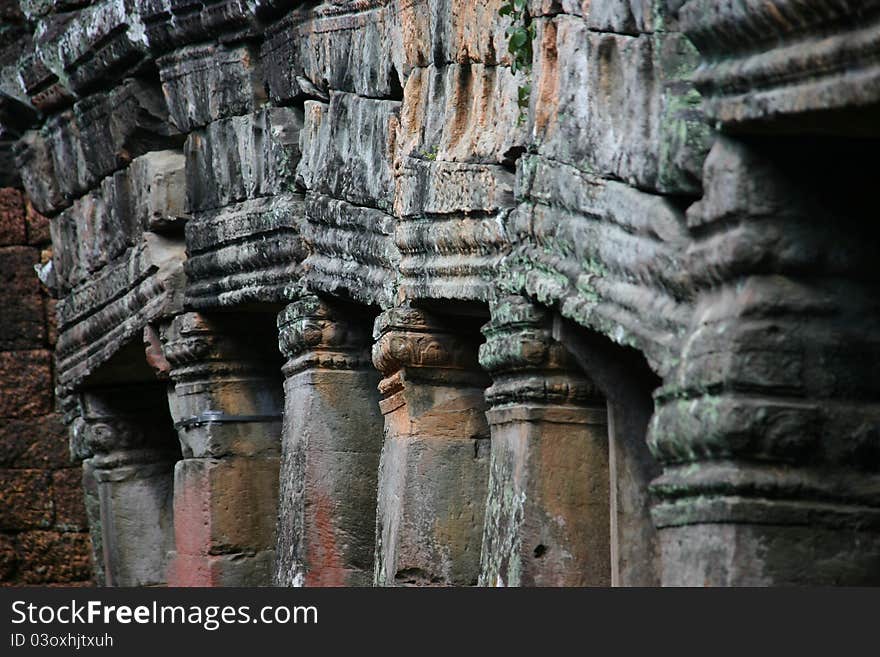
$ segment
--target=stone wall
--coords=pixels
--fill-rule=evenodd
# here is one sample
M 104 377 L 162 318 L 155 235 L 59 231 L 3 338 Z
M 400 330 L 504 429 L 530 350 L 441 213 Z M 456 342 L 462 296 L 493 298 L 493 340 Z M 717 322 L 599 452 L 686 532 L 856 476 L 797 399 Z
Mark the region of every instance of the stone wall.
M 34 211 L 49 218 L 53 252 L 41 276 L 57 298 L 56 399 L 83 471 L 96 581 L 102 584 L 454 585 L 863 584 L 880 580 L 877 470 L 880 465 L 880 314 L 873 261 L 880 235 L 865 213 L 872 173 L 857 163 L 876 151 L 880 3 L 821 0 L 728 3 L 717 0 L 332 0 L 201 0 L 22 0 L 20 24 L 32 35 L 3 63 L 0 92 L 19 117 L 15 139 L 16 166 Z
M 50 257 L 48 223 L 15 187 L 2 187 L 0 191 L 0 305 L 4 317 L 0 325 L 0 502 L 0 584 L 56 584 L 88 581 L 90 574 L 87 523 L 83 502 L 80 469 L 70 462 L 66 429 L 61 418 L 54 410 L 52 352 L 55 342 L 54 305 L 35 275 L 34 266 Z

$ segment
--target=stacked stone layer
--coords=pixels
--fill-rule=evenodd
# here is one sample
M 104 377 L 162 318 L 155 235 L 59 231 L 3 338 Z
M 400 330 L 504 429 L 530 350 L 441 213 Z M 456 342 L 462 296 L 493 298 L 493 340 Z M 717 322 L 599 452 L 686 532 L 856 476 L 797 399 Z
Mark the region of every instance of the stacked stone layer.
M 268 584 L 695 584 L 876 583 L 880 553 L 878 364 L 877 229 L 862 217 L 870 183 L 851 155 L 870 152 L 878 114 L 876 3 L 776 0 L 739 6 L 717 0 L 533 0 L 523 15 L 501 16 L 502 0 L 357 0 L 316 3 L 153 0 L 23 3 L 10 35 L 27 35 L 0 60 L 4 124 L 29 205 L 47 217 L 54 251 L 41 276 L 58 297 L 57 396 L 77 457 L 83 458 L 93 544 L 156 544 L 164 555 L 146 571 L 131 566 L 139 552 L 107 549 L 96 572 L 103 583 Z M 46 330 L 30 309 L 12 305 L 4 325 L 10 348 L 46 363 Z M 160 430 L 132 439 L 134 410 L 109 398 L 118 386 L 135 386 L 156 402 Z M 517 67 L 505 32 L 514 20 L 529 25 L 531 63 Z M 113 528 L 136 494 L 153 495 L 152 518 L 135 518 L 118 537 Z M 29 244 L 29 232 L 9 223 L 9 244 Z M 117 442 L 97 439 L 106 424 Z

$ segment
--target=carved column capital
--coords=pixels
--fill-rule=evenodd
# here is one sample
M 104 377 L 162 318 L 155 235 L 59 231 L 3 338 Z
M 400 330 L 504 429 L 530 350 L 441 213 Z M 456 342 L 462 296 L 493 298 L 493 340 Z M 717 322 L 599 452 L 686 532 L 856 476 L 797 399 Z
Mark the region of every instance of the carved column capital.
M 283 373 L 288 377 L 307 368 L 342 370 L 360 369 L 370 364 L 370 335 L 363 322 L 351 321 L 345 312 L 340 313 L 335 305 L 316 296 L 306 296 L 287 306 L 278 316 L 279 348 L 287 360 Z
M 398 307 L 382 313 L 376 320 L 373 333 L 375 342 L 372 349 L 373 364 L 385 377 L 380 384 L 380 392 L 387 396 L 401 388 L 404 379 L 411 380 L 415 379 L 440 384 L 472 383 L 482 385 L 484 382 L 476 355 L 478 346 L 467 331 L 456 331 L 450 322 L 421 310 L 409 307 Z
M 173 459 L 176 441 L 170 431 L 171 427 L 150 421 L 155 410 L 154 403 L 165 404 L 164 395 L 157 395 L 155 385 L 141 389 L 134 387 L 123 388 L 115 391 L 83 392 L 78 396 L 79 415 L 73 419 L 70 429 L 70 444 L 72 456 L 81 459 L 91 459 L 93 467 L 106 470 L 129 465 L 163 462 Z
M 233 375 L 244 376 L 265 371 L 264 365 L 268 359 L 276 353 L 273 347 L 267 349 L 267 344 L 274 345 L 276 338 L 274 332 L 261 325 L 257 326 L 239 317 L 227 317 L 220 315 L 208 317 L 199 313 L 186 313 L 176 317 L 160 331 L 163 353 L 170 366 L 170 377 L 175 383 Z
M 579 369 L 563 345 L 552 338 L 552 318 L 549 312 L 522 296 L 511 295 L 493 299 L 490 306 L 492 319 L 481 329 L 487 340 L 479 348 L 479 360 L 482 367 L 492 375 L 494 383 L 486 392 L 488 403 L 492 406 L 523 402 L 565 404 L 581 404 L 601 402 L 601 393 Z

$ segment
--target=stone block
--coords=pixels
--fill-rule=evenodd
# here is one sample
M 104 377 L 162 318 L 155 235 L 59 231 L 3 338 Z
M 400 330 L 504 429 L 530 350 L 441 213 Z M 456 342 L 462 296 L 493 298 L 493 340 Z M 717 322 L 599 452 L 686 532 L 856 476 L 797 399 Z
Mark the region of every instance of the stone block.
M 522 150 L 526 140 L 526 122 L 520 122 L 517 101 L 517 87 L 525 82 L 522 76 L 512 74 L 509 68 L 469 62 L 415 69 L 407 79 L 400 115 L 400 132 L 398 138 L 398 155 L 434 161 L 473 162 L 495 164 L 511 164 Z
M 635 187 L 669 193 L 699 194 L 700 169 L 709 145 L 709 131 L 699 113 L 699 96 L 687 82 L 688 75 L 697 65 L 697 54 L 680 34 L 663 32 L 634 36 L 592 32 L 579 17 L 559 16 L 550 21 L 541 21 L 536 39 L 537 62 L 535 67 L 532 100 L 536 140 L 541 154 L 603 176 L 620 179 Z
M 265 550 L 252 554 L 191 555 L 187 554 L 175 554 L 169 572 L 169 581 L 173 586 L 190 587 L 236 587 L 267 586 L 271 581 L 274 559 L 274 550 Z
M 51 353 L 45 350 L 25 350 L 27 351 L 0 352 L 0 380 L 4 381 L 4 392 L 0 399 L 0 417 L 9 418 L 29 418 L 49 414 L 52 410 L 53 397 L 52 390 Z
M 326 4 L 320 6 L 307 15 L 296 13 L 271 28 L 260 53 L 265 64 L 267 81 L 274 102 L 286 102 L 316 93 L 325 94 L 329 89 L 354 93 L 366 97 L 399 99 L 401 84 L 394 58 L 390 56 L 392 32 L 388 23 L 391 9 L 386 3 L 370 0 L 358 6 L 359 11 L 354 12 L 338 5 Z
M 223 459 L 200 458 L 181 460 L 175 467 L 174 508 L 176 547 L 178 555 L 201 556 L 274 549 L 275 541 L 279 461 L 277 457 L 230 457 Z
M 21 192 L 12 188 L 0 188 L 0 247 L 10 245 L 18 245 L 27 243 L 26 235 L 25 208 Z
M 17 580 L 23 584 L 38 585 L 61 582 L 79 582 L 89 579 L 91 571 L 89 560 L 89 538 L 87 533 L 48 531 L 25 531 L 15 536 L 16 548 L 19 560 L 16 576 Z
M 25 218 L 28 244 L 35 245 L 41 245 L 49 243 L 51 239 L 49 225 L 49 219 L 37 211 L 30 199 L 25 200 L 26 213 Z
M 89 527 L 83 498 L 82 473 L 80 468 L 68 467 L 52 472 L 52 495 L 54 507 L 54 527 L 62 531 L 86 531 Z
M 10 470 L 2 469 L 0 473 L 0 520 L 0 529 L 17 531 L 36 528 L 48 528 L 52 526 L 54 509 L 51 492 L 51 473 L 41 470 Z
M 69 466 L 69 458 L 67 440 L 67 430 L 58 414 L 51 414 L 34 418 L 20 419 L 0 419 L 0 467 L 11 468 L 54 469 Z
M 391 210 L 393 199 L 393 175 L 392 166 L 395 150 L 395 137 L 400 103 L 396 101 L 369 99 L 346 93 L 333 92 L 327 110 L 312 102 L 307 109 L 303 131 L 303 155 L 296 172 L 297 182 L 307 188 L 356 205 L 378 208 L 387 212 Z
M 3 309 L 3 320 L 0 324 L 0 350 L 24 350 L 45 347 L 47 338 L 42 295 L 34 267 L 39 261 L 39 252 L 36 248 L 22 247 L 0 247 L 0 305 Z
M 219 208 L 233 203 L 292 190 L 294 172 L 299 161 L 299 133 L 303 120 L 296 110 L 289 108 L 268 108 L 257 113 L 218 120 L 190 134 L 184 148 L 186 157 L 187 207 L 190 212 L 199 212 Z
M 261 79 L 259 55 L 248 46 L 197 45 L 180 49 L 158 60 L 163 90 L 168 103 L 170 115 L 179 130 L 186 133 L 223 118 L 254 113 L 265 102 L 266 96 Z

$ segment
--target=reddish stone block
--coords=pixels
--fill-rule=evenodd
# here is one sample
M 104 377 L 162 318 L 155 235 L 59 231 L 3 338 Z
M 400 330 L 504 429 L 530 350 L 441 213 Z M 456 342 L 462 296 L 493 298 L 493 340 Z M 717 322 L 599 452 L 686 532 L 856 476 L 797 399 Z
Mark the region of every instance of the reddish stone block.
M 18 190 L 11 188 L 0 188 L 0 245 L 20 245 L 26 243 L 25 210 L 22 195 Z
M 91 574 L 89 553 L 90 549 L 88 533 L 47 531 L 29 531 L 16 535 L 16 552 L 19 558 L 16 580 L 24 584 L 43 584 L 89 580 Z
M 70 465 L 67 429 L 58 414 L 51 414 L 43 417 L 23 419 L 0 419 L 0 468 L 62 468 Z
M 31 245 L 37 245 L 48 244 L 51 240 L 49 229 L 50 224 L 49 219 L 35 209 L 29 199 L 25 200 L 25 219 L 27 238 L 27 243 Z
M 179 553 L 194 555 L 215 554 L 269 549 L 274 548 L 277 505 L 279 462 L 278 457 L 248 458 L 233 457 L 224 459 L 187 459 L 176 464 L 174 488 L 174 513 L 176 548 Z
M 67 531 L 84 531 L 88 529 L 88 523 L 86 515 L 82 485 L 82 473 L 80 468 L 66 468 L 53 472 L 52 477 L 52 485 L 55 514 L 55 528 Z
M 271 581 L 273 567 L 274 551 L 261 551 L 253 555 L 238 554 L 224 555 L 176 555 L 169 570 L 168 579 L 169 586 L 194 587 L 265 586 Z
M 24 418 L 47 415 L 53 410 L 51 355 L 47 350 L 1 352 L 0 355 L 0 412 L 0 418 Z
M 15 544 L 14 537 L 0 534 L 0 582 L 9 582 L 14 581 L 18 563 L 18 557 Z
M 39 251 L 34 248 L 18 246 L 0 248 L 0 308 L 2 308 L 2 321 L 0 321 L 0 350 L 17 350 L 32 349 L 45 346 L 46 340 L 45 313 L 39 280 L 33 267 L 39 260 Z
M 35 528 L 46 528 L 51 526 L 53 521 L 53 507 L 50 488 L 51 474 L 42 470 L 0 470 L 0 529 L 21 530 Z

